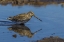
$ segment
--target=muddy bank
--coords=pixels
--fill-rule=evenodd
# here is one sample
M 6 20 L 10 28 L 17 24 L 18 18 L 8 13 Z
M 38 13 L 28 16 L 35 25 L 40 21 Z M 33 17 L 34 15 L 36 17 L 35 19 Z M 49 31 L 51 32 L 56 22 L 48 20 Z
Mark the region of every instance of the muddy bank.
M 37 42 L 64 42 L 64 39 L 61 38 L 57 36 L 56 37 L 50 36 L 51 37 L 46 37 L 40 40 L 34 41 Z
M 3 5 L 11 4 L 13 6 L 20 6 L 27 5 L 40 6 L 45 6 L 49 4 L 55 4 L 56 5 L 60 3 L 63 5 L 64 5 L 64 0 L 0 0 L 0 4 Z

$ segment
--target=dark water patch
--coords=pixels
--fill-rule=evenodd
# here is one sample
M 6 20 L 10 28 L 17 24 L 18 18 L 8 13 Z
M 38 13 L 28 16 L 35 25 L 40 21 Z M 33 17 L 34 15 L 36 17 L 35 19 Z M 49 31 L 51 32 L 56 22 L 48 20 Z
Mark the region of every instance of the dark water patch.
M 18 36 L 15 34 L 13 34 L 12 37 L 16 38 Z
M 17 25 L 21 23 L 9 21 L 2 20 L 4 21 L 0 20 L 0 26 L 8 26 Z
M 55 35 L 55 33 L 53 33 L 50 35 Z

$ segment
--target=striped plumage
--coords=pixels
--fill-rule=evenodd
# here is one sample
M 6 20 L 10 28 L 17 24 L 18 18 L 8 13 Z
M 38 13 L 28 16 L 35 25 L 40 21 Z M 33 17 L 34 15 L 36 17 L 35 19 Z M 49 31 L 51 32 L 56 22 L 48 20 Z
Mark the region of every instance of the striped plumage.
M 9 17 L 8 20 L 9 20 L 17 22 L 25 23 L 29 21 L 32 17 L 33 16 L 40 20 L 41 21 L 43 20 L 41 20 L 35 16 L 33 12 L 31 11 L 27 12 L 29 13 L 24 13 L 16 15 L 17 16 Z

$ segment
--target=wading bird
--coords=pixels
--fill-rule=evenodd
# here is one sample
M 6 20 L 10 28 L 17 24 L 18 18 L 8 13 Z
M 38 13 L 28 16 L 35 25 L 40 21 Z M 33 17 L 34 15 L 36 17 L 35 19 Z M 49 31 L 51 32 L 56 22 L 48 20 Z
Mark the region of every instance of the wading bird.
M 32 11 L 28 11 L 30 12 L 19 14 L 17 15 L 12 17 L 8 17 L 7 19 L 15 22 L 20 22 L 18 23 L 23 24 L 29 21 L 33 16 L 39 20 L 42 21 L 42 20 L 35 16 L 33 12 Z

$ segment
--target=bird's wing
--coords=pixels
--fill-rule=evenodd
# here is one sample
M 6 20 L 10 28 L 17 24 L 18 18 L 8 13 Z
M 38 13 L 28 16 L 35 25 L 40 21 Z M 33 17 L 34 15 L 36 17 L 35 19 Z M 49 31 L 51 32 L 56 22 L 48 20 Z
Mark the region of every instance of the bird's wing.
M 28 13 L 23 13 L 16 15 L 17 16 L 23 16 L 27 14 Z

